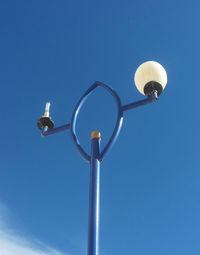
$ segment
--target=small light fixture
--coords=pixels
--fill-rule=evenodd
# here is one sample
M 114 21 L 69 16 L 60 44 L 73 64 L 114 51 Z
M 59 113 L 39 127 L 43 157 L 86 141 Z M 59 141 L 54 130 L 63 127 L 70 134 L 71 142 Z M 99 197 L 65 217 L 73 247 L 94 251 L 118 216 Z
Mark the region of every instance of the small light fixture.
M 153 61 L 147 61 L 140 65 L 136 70 L 134 78 L 135 84 L 137 88 L 140 93 L 146 96 L 149 96 L 156 92 L 158 96 L 161 94 L 165 87 L 167 83 L 167 74 L 163 66 L 157 62 Z
M 50 102 L 47 102 L 46 104 L 44 113 L 40 118 L 37 123 L 38 128 L 42 130 L 50 128 L 48 129 L 50 129 L 54 128 L 54 124 L 50 116 Z

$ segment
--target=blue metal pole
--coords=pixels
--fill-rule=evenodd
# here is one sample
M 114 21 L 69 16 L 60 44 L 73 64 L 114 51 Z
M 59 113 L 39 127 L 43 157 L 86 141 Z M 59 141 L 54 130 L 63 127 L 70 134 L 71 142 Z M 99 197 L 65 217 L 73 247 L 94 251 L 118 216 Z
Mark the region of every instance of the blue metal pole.
M 91 151 L 90 172 L 90 190 L 89 211 L 89 219 L 88 240 L 88 255 L 98 255 L 99 253 L 99 215 L 100 193 L 100 163 L 99 159 L 100 137 L 100 133 L 97 131 L 93 131 L 91 135 Z

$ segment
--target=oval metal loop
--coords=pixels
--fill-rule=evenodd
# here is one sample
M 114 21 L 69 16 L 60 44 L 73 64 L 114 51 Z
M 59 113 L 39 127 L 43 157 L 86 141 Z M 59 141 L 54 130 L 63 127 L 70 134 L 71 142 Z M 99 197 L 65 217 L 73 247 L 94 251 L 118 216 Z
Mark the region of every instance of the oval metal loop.
M 108 151 L 112 146 L 115 142 L 121 129 L 123 121 L 123 113 L 121 101 L 119 96 L 118 95 L 112 88 L 105 84 L 101 82 L 96 81 L 83 95 L 78 102 L 72 115 L 71 124 L 71 129 L 70 127 L 72 138 L 77 148 L 82 156 L 88 161 L 90 161 L 91 157 L 82 147 L 80 143 L 76 134 L 76 123 L 79 112 L 82 106 L 88 97 L 96 88 L 101 87 L 107 90 L 113 97 L 114 98 L 117 105 L 117 120 L 112 134 L 106 145 L 100 153 L 100 157 L 99 160 L 103 160 L 104 157 Z

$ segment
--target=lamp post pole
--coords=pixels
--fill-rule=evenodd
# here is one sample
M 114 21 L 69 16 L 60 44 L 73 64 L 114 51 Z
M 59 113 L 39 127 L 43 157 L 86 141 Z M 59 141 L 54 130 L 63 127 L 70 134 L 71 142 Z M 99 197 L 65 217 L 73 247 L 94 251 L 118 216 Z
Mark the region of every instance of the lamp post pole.
M 88 255 L 98 255 L 99 253 L 99 220 L 100 198 L 100 162 L 99 158 L 100 152 L 100 133 L 97 131 L 93 131 L 91 134 L 91 150 L 90 171 L 90 187 L 89 212 L 89 216 L 88 223 L 89 221 L 88 230 Z
M 88 232 L 88 255 L 99 255 L 99 223 L 100 215 L 99 217 L 100 205 L 100 164 L 117 139 L 121 129 L 123 121 L 123 113 L 136 108 L 156 101 L 165 87 L 167 82 L 167 76 L 165 70 L 158 62 L 148 61 L 138 67 L 135 76 L 135 80 L 136 86 L 141 93 L 147 97 L 145 99 L 123 105 L 119 96 L 111 87 L 101 82 L 95 82 L 83 95 L 78 102 L 72 115 L 71 122 L 55 128 L 49 112 L 50 106 L 49 101 L 46 105 L 44 113 L 40 118 L 37 123 L 42 135 L 45 136 L 51 135 L 63 131 L 69 130 L 73 141 L 77 149 L 81 155 L 90 165 L 90 184 L 89 207 Z M 76 133 L 76 125 L 79 112 L 84 103 L 90 94 L 98 87 L 105 89 L 115 99 L 117 111 L 117 120 L 112 134 L 104 148 L 100 149 L 100 143 L 101 135 L 99 131 L 93 131 L 91 134 L 91 154 L 87 153 L 80 143 Z

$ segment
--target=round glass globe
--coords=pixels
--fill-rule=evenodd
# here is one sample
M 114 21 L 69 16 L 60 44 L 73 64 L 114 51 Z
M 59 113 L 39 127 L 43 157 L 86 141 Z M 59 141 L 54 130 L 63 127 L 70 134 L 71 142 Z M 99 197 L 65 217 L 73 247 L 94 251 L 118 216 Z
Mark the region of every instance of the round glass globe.
M 146 95 L 144 91 L 146 85 L 152 82 L 157 83 L 160 87 L 161 89 L 160 94 L 165 87 L 167 83 L 167 74 L 165 70 L 162 65 L 157 62 L 153 61 L 148 61 L 146 62 L 145 62 L 138 67 L 135 73 L 134 80 L 138 91 L 144 95 Z

